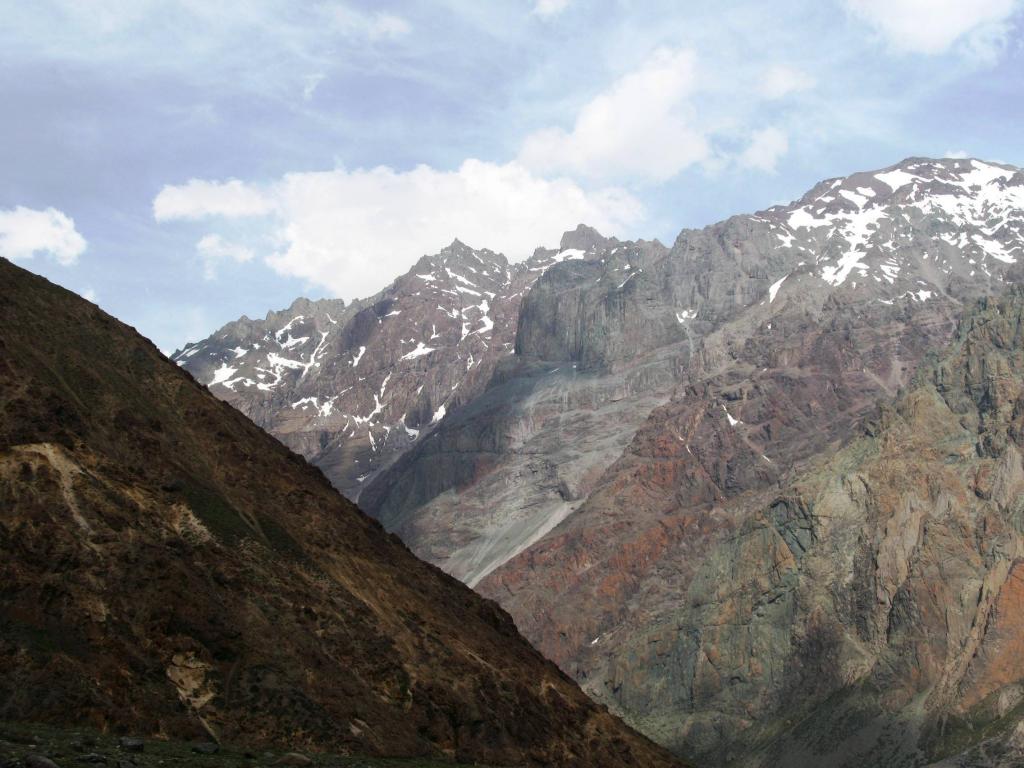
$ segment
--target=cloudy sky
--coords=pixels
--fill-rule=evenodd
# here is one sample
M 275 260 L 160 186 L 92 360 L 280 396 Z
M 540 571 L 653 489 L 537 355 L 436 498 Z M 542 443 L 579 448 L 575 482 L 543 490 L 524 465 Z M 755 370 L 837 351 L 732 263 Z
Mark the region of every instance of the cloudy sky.
M 170 351 L 243 314 L 257 317 L 302 295 L 353 298 L 377 292 L 424 253 L 433 253 L 455 238 L 520 259 L 582 221 L 610 235 L 673 240 L 679 230 L 797 198 L 819 179 L 889 165 L 908 156 L 966 155 L 1024 165 L 1024 0 L 443 0 L 370 3 L 353 0 L 0 0 L 0 254 L 92 299 Z

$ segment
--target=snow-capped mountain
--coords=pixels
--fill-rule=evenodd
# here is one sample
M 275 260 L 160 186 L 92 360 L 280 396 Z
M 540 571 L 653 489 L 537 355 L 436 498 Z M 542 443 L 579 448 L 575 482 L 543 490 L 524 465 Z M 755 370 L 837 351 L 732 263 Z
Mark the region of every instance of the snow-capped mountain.
M 657 740 L 708 765 L 738 762 L 784 764 L 789 749 L 771 740 L 808 692 L 820 704 L 860 673 L 856 664 L 846 666 L 843 680 L 818 674 L 812 691 L 803 676 L 823 613 L 800 603 L 796 585 L 827 583 L 854 608 L 874 596 L 841 590 L 870 576 L 880 508 L 856 477 L 838 476 L 820 491 L 867 532 L 862 542 L 836 543 L 837 551 L 864 548 L 863 572 L 801 573 L 802 553 L 826 532 L 798 484 L 780 498 L 778 488 L 862 437 L 886 431 L 877 409 L 911 385 L 922 361 L 949 342 L 966 307 L 1024 280 L 1024 173 L 1010 166 L 973 160 L 911 158 L 889 168 L 823 181 L 797 201 L 681 233 L 672 244 L 616 241 L 582 227 L 520 266 L 463 246 L 423 260 L 381 295 L 322 320 L 327 307 L 272 316 L 242 343 L 237 323 L 176 357 L 202 381 L 233 402 L 312 459 L 416 552 L 501 603 L 527 637 L 593 694 Z M 848 658 L 885 659 L 885 633 L 862 642 L 859 613 L 827 611 L 829 632 L 853 639 Z M 242 368 L 235 354 L 257 343 L 263 371 Z M 271 391 L 258 385 L 278 381 L 269 353 L 294 361 Z M 890 579 L 912 567 L 889 553 L 882 568 Z M 905 713 L 916 729 L 953 700 L 928 710 Z M 973 378 L 999 384 L 974 354 Z M 829 738 L 857 738 L 846 723 L 830 728 Z M 872 622 L 897 621 L 891 599 Z M 839 752 L 821 755 L 820 765 L 840 765 Z M 477 259 L 496 264 L 486 274 Z
M 422 556 L 463 579 L 510 611 L 526 635 L 597 697 L 658 741 L 704 764 L 757 764 L 756 751 L 803 698 L 800 671 L 813 655 L 797 642 L 815 632 L 815 613 L 773 613 L 797 600 L 784 586 L 763 586 L 760 574 L 772 574 L 790 549 L 798 559 L 817 533 L 801 498 L 776 499 L 780 482 L 863 434 L 878 408 L 911 384 L 922 360 L 948 343 L 966 306 L 1022 280 L 1021 193 L 1024 175 L 1017 169 L 976 161 L 913 159 L 887 169 L 824 182 L 797 202 L 681 233 L 671 248 L 613 245 L 598 256 L 551 267 L 522 300 L 514 356 L 503 362 L 489 387 L 444 419 L 427 443 L 417 444 L 365 489 L 359 502 Z M 742 623 L 732 632 L 733 594 L 753 601 L 759 636 L 747 637 Z M 837 630 L 857 634 L 856 617 L 839 614 Z M 838 492 L 859 495 L 857 478 L 837 479 Z M 838 572 L 803 576 L 857 584 L 852 575 Z M 822 678 L 821 702 L 841 684 Z M 816 764 L 840 765 L 839 754 L 823 754 Z M 766 764 L 785 764 L 788 755 L 774 752 Z M 834 738 L 855 738 L 855 733 L 836 727 Z M 856 514 L 875 514 L 863 504 Z
M 457 241 L 434 256 L 426 256 L 379 295 L 347 305 L 341 300 L 310 301 L 300 298 L 285 311 L 268 313 L 264 321 L 241 319 L 225 326 L 207 339 L 187 345 L 171 358 L 262 426 L 319 465 L 343 492 L 355 499 L 366 482 L 397 455 L 427 434 L 452 408 L 476 395 L 487 383 L 496 361 L 513 353 L 519 304 L 525 291 L 548 267 L 566 260 L 583 259 L 588 245 L 588 231 L 567 234 L 559 249 L 538 249 L 527 262 L 512 265 L 501 255 L 488 250 L 475 250 Z
M 731 358 L 744 357 L 765 370 L 793 358 L 779 332 L 796 313 L 832 323 L 833 307 L 903 314 L 929 302 L 936 305 L 916 322 L 951 330 L 949 323 L 963 300 L 1000 290 L 1019 270 L 1015 263 L 1024 255 L 1024 176 L 1014 168 L 974 160 L 909 160 L 887 169 L 823 181 L 795 203 L 733 218 L 700 230 L 684 230 L 670 249 L 655 243 L 624 243 L 591 235 L 584 258 L 549 268 L 522 301 L 516 334 L 516 357 L 503 365 L 502 375 L 427 445 L 412 450 L 361 498 L 365 507 L 407 538 L 416 551 L 472 584 L 526 550 L 574 512 L 654 408 L 670 400 L 679 387 Z M 886 387 L 910 373 L 921 349 L 905 349 L 893 370 L 878 368 Z M 734 323 L 728 343 L 747 337 L 750 348 L 733 351 L 708 341 Z M 718 410 L 730 423 L 738 418 L 722 403 Z M 497 449 L 491 442 L 493 433 L 504 437 Z M 543 418 L 559 428 L 537 428 Z
M 1006 265 L 1013 264 L 1024 254 L 1024 180 L 1016 168 L 973 160 L 943 160 L 911 159 L 884 171 L 857 174 L 822 182 L 795 204 L 774 207 L 751 219 L 767 223 L 779 246 L 807 257 L 797 266 L 832 286 L 868 281 L 904 289 L 897 295 L 928 298 L 927 284 L 938 290 L 960 279 L 980 277 L 1002 280 Z M 771 297 L 791 275 L 780 276 L 771 286 Z
M 1016 168 L 977 160 L 933 160 L 913 158 L 887 169 L 823 181 L 795 203 L 729 219 L 716 227 L 722 233 L 710 251 L 718 266 L 701 277 L 686 262 L 712 229 L 682 231 L 672 252 L 656 243 L 629 243 L 603 238 L 584 226 L 565 235 L 558 249 L 538 249 L 528 261 L 514 265 L 487 249 L 475 250 L 457 241 L 434 256 L 426 256 L 379 295 L 355 302 L 298 300 L 285 311 L 269 313 L 263 321 L 244 318 L 175 353 L 173 359 L 257 422 L 322 467 L 341 490 L 355 498 L 376 474 L 430 432 L 448 412 L 480 394 L 498 361 L 514 352 L 517 334 L 534 356 L 557 358 L 575 329 L 556 339 L 535 321 L 519 329 L 519 307 L 534 282 L 554 265 L 570 261 L 594 276 L 582 290 L 590 297 L 612 297 L 662 271 L 669 295 L 656 328 L 644 323 L 642 337 L 623 341 L 633 353 L 693 334 L 734 308 L 757 300 L 773 304 L 781 296 L 838 291 L 894 304 L 989 290 L 1003 283 L 1024 250 L 1024 184 Z M 583 333 L 573 359 L 586 366 L 606 358 L 610 337 L 588 338 Z M 698 287 L 715 274 L 719 283 L 705 297 Z

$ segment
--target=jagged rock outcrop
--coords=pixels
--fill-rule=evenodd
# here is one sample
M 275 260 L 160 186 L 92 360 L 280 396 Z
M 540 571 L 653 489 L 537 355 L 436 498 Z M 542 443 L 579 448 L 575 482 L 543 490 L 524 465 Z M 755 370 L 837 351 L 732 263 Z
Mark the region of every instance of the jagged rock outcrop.
M 1012 766 L 1024 762 L 1024 658 L 1019 654 L 1024 608 L 1020 590 L 1024 547 L 1024 291 L 1015 287 L 1005 297 L 985 299 L 963 319 L 949 352 L 923 366 L 910 390 L 863 421 L 861 433 L 834 455 L 822 454 L 800 463 L 779 484 L 752 489 L 692 515 L 691 533 L 704 547 L 692 565 L 663 573 L 659 587 L 634 596 L 634 610 L 651 621 L 616 628 L 615 653 L 592 653 L 589 673 L 633 720 L 664 743 L 715 763 L 757 766 L 924 765 L 929 763 Z M 703 533 L 717 526 L 728 532 L 715 537 Z
M 243 318 L 227 325 L 205 340 L 187 345 L 171 357 L 199 381 L 318 466 L 345 495 L 356 500 L 367 483 L 418 440 L 425 438 L 446 413 L 478 395 L 486 386 L 497 362 L 512 353 L 520 301 L 525 291 L 550 265 L 582 256 L 578 244 L 597 234 L 583 228 L 566 236 L 559 250 L 540 249 L 525 263 L 510 265 L 502 254 L 473 249 L 457 240 L 434 256 L 423 256 L 411 270 L 376 296 L 347 305 L 340 300 L 311 301 L 300 298 L 285 311 L 269 313 L 263 322 Z
M 507 614 L 435 567 L 422 562 L 331 488 L 323 475 L 161 356 L 153 345 L 86 301 L 0 259 L 0 669 L 0 720 L 38 721 L 144 735 L 191 737 L 337 753 L 440 757 L 493 765 L 670 766 L 677 762 L 585 696 L 575 684 L 520 637 Z
M 946 341 L 963 298 L 985 294 L 1017 269 L 1005 260 L 1021 246 L 1019 172 L 970 161 L 909 161 L 892 170 L 823 182 L 797 203 L 680 234 L 671 250 L 654 243 L 623 243 L 590 237 L 585 257 L 548 269 L 522 300 L 514 357 L 502 360 L 488 389 L 446 420 L 431 438 L 407 453 L 364 493 L 364 505 L 421 554 L 474 585 L 502 563 L 531 546 L 582 507 L 649 416 L 688 388 L 710 389 L 712 424 L 752 417 L 727 414 L 725 399 L 746 400 L 756 378 L 766 390 L 750 400 L 770 409 L 792 403 L 809 417 L 769 413 L 763 421 L 785 419 L 793 428 L 768 452 L 744 445 L 748 474 L 772 476 L 795 457 L 809 455 L 833 440 L 842 440 L 859 414 L 876 399 L 893 395 L 926 349 Z M 523 626 L 547 624 L 552 635 L 566 630 L 531 610 L 516 617 Z M 507 585 L 483 589 L 515 610 Z M 730 454 L 719 454 L 717 472 L 740 472 Z M 691 498 L 672 492 L 655 507 L 690 504 Z M 799 386 L 821 402 L 789 400 L 788 390 Z M 962 250 L 948 243 L 968 235 L 950 234 L 963 224 L 971 236 Z M 774 440 L 769 422 L 751 446 Z M 560 661 L 568 657 L 545 643 L 541 647 Z M 550 585 L 543 579 L 534 582 L 541 596 Z

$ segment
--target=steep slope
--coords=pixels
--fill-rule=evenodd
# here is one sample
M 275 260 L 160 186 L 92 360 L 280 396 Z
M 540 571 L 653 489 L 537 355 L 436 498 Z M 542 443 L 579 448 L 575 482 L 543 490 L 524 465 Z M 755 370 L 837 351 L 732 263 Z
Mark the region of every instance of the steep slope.
M 312 302 L 301 298 L 285 311 L 269 313 L 263 322 L 241 318 L 201 341 L 187 345 L 171 357 L 201 382 L 323 470 L 337 488 L 356 500 L 366 483 L 431 430 L 445 414 L 483 391 L 498 361 L 512 352 L 519 305 L 524 292 L 549 265 L 583 255 L 578 242 L 587 240 L 586 230 L 566 237 L 560 250 L 539 249 L 527 262 L 510 266 L 505 257 L 487 250 L 476 250 L 456 241 L 435 256 L 423 256 L 411 270 L 375 297 L 345 305 L 340 299 Z
M 747 467 L 707 451 L 713 474 L 728 471 L 748 482 L 774 476 L 793 458 L 809 455 L 833 439 L 842 439 L 859 413 L 903 384 L 924 350 L 946 341 L 963 297 L 983 295 L 1003 285 L 1021 248 L 1022 187 L 1016 170 L 972 161 L 908 161 L 885 171 L 823 182 L 798 202 L 681 234 L 672 248 L 593 239 L 588 257 L 549 268 L 524 298 L 517 330 L 515 357 L 501 360 L 488 390 L 461 409 L 363 493 L 364 506 L 426 558 L 473 584 L 580 509 L 653 411 L 689 388 L 712 390 L 706 402 L 727 443 L 740 436 Z M 564 639 L 566 628 L 533 610 L 517 610 L 507 584 L 480 587 L 511 607 L 519 624 L 559 662 L 569 657 L 534 632 L 534 626 Z M 724 410 L 725 399 L 744 399 L 758 387 L 766 389 L 755 400 L 767 410 L 796 404 L 808 417 L 768 413 L 758 420 Z M 652 526 L 665 508 L 688 506 L 694 500 L 671 489 L 651 504 Z M 780 416 L 792 427 L 783 436 L 729 430 L 732 418 L 778 429 Z M 562 573 L 537 581 L 532 561 L 523 561 L 524 573 L 543 601 L 552 583 L 571 584 Z M 789 396 L 796 380 L 807 390 L 798 397 L 824 398 L 819 404 Z M 582 560 L 591 579 L 596 555 Z M 621 543 L 614 536 L 603 545 L 615 552 Z M 601 537 L 590 518 L 579 524 Z M 767 440 L 778 444 L 762 459 Z M 619 592 L 609 602 L 623 604 Z
M 426 754 L 505 765 L 673 765 L 669 758 L 589 700 L 568 678 L 521 639 L 506 614 L 438 570 L 421 562 L 332 489 L 323 476 L 232 408 L 219 402 L 133 331 L 71 294 L 0 259 L 0 639 L 0 720 L 24 719 L 166 735 L 209 733 L 228 741 L 392 755 Z
M 364 491 L 366 504 L 388 529 L 396 531 L 422 555 L 474 586 L 494 568 L 535 542 L 573 512 L 586 497 L 603 468 L 623 452 L 635 427 L 672 392 L 686 351 L 656 352 L 619 373 L 598 372 L 583 361 L 564 357 L 551 361 L 524 355 L 523 329 L 531 327 L 528 318 L 520 321 L 516 357 L 500 360 L 488 390 L 448 416 L 434 433 Z M 662 258 L 667 251 L 660 243 L 625 243 L 591 235 L 581 258 L 547 270 L 524 300 L 524 314 L 534 305 L 533 296 L 555 281 L 569 279 L 585 285 L 594 282 L 594 273 L 608 273 L 620 284 L 630 280 L 629 275 Z M 578 328 L 589 327 L 588 321 L 574 316 L 574 303 L 561 294 L 550 302 L 553 311 L 569 314 L 565 329 L 538 335 L 540 343 L 574 344 L 571 334 Z M 624 304 L 613 309 L 613 316 L 634 324 L 645 334 L 643 307 Z
M 562 264 L 547 271 L 522 302 L 515 358 L 501 362 L 488 392 L 447 418 L 427 441 L 408 453 L 363 493 L 363 504 L 419 552 L 503 603 L 526 635 L 592 692 L 664 743 L 719 759 L 739 727 L 709 706 L 704 720 L 693 714 L 691 694 L 658 663 L 657 643 L 642 653 L 632 641 L 642 628 L 672 615 L 711 549 L 736 534 L 735 499 L 776 485 L 796 464 L 852 440 L 860 420 L 906 385 L 924 354 L 947 343 L 964 304 L 1021 278 L 1017 261 L 1024 252 L 1024 175 L 1012 168 L 971 161 L 911 160 L 889 169 L 823 182 L 798 202 L 681 234 L 669 252 Z M 465 552 L 487 554 L 486 571 L 465 569 Z M 565 446 L 565 454 L 535 470 L 551 444 Z M 541 533 L 514 547 L 522 520 Z M 673 656 L 664 663 L 693 665 L 693 657 Z M 546 397 L 536 396 L 545 377 L 551 380 Z M 602 429 L 616 433 L 617 444 L 604 442 Z M 457 534 L 446 546 L 445 531 L 453 525 Z
M 985 299 L 963 319 L 949 352 L 923 366 L 911 390 L 864 421 L 858 435 L 841 451 L 802 463 L 777 486 L 752 489 L 710 509 L 692 511 L 692 529 L 727 528 L 689 567 L 662 568 L 661 595 L 650 589 L 636 599 L 636 610 L 652 619 L 618 638 L 618 649 L 594 665 L 610 696 L 639 723 L 664 742 L 716 762 L 748 766 L 942 765 L 1024 765 L 1024 603 L 1021 599 L 1024 546 L 1024 291 L 1015 287 L 1000 299 Z

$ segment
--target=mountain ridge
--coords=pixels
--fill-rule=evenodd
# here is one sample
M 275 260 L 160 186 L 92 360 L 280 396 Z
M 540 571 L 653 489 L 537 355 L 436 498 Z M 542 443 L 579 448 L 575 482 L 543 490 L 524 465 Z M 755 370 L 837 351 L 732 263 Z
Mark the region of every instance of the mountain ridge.
M 7 674 L 0 676 L 0 719 L 91 725 L 104 730 L 210 738 L 340 753 L 438 757 L 495 764 L 618 765 L 622 762 L 670 766 L 675 761 L 593 703 L 562 673 L 521 639 L 508 615 L 434 567 L 416 560 L 404 545 L 334 491 L 320 472 L 207 391 L 135 332 L 73 294 L 0 259 L 0 539 L 1 544 L 0 653 Z
M 488 380 L 431 427 L 429 434 L 398 454 L 361 489 L 360 503 L 420 554 L 504 605 L 526 636 L 597 698 L 675 751 L 714 764 L 752 757 L 742 734 L 754 720 L 734 715 L 745 704 L 741 686 L 721 699 L 700 697 L 693 679 L 666 673 L 732 649 L 679 645 L 667 663 L 640 651 L 629 639 L 649 624 L 658 626 L 687 600 L 702 563 L 745 524 L 749 500 L 782 482 L 797 465 L 846 446 L 879 403 L 897 398 L 928 353 L 949 343 L 965 306 L 1021 281 L 1024 250 L 1024 173 L 1011 166 L 974 160 L 910 158 L 890 167 L 822 181 L 796 201 L 680 233 L 671 246 L 608 239 L 582 227 L 583 247 L 544 269 L 522 297 L 515 322 L 514 353 L 496 358 Z M 675 640 L 669 625 L 652 648 Z

